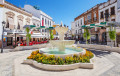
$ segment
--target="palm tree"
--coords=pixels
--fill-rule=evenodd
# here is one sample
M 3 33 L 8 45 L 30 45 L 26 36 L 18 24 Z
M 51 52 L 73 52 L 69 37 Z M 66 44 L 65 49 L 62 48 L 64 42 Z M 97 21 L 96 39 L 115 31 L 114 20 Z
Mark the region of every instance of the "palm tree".
M 29 32 L 30 30 L 27 26 L 26 31 L 27 34 L 26 35 L 27 42 L 27 46 L 29 46 L 29 42 L 31 39 L 31 34 Z

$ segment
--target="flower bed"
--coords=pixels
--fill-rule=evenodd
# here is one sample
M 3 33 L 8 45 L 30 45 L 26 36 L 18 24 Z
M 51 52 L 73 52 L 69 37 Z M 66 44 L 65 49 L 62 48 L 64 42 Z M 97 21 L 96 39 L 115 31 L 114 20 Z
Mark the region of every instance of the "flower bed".
M 65 57 L 65 59 L 63 59 L 59 57 L 56 58 L 54 55 L 47 56 L 41 53 L 40 54 L 38 49 L 37 51 L 33 51 L 29 57 L 27 57 L 27 59 L 31 59 L 38 62 L 39 63 L 53 65 L 68 65 L 69 64 L 80 63 L 78 62 L 83 63 L 90 63 L 90 59 L 94 57 L 94 54 L 90 51 L 86 51 L 86 54 L 84 55 L 79 55 L 81 56 L 74 55 L 70 57 Z

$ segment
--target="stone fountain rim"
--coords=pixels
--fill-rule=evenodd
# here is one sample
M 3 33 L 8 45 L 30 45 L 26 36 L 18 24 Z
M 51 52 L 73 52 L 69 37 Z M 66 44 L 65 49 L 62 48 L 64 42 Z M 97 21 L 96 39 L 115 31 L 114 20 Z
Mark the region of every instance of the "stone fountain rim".
M 63 55 L 69 55 L 80 54 L 86 52 L 86 49 L 82 48 L 83 50 L 83 51 L 71 54 L 53 54 L 45 53 L 45 52 L 41 50 L 42 49 L 46 49 L 45 47 L 38 50 L 44 52 L 43 54 L 48 55 L 58 55 L 56 56 Z

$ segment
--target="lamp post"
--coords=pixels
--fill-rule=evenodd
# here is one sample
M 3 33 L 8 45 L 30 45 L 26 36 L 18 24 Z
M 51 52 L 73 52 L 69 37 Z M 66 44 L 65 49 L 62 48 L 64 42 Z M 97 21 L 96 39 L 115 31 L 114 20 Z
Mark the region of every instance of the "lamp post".
M 4 27 L 6 23 L 4 20 L 2 23 L 3 28 L 2 35 L 2 42 L 1 53 L 3 53 L 3 45 L 4 47 L 3 43 L 4 31 Z

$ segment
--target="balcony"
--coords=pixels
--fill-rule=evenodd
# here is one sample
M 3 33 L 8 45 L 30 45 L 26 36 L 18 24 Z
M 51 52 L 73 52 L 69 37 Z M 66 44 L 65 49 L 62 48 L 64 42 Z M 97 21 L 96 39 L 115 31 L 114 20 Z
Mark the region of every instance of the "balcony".
M 87 21 L 85 21 L 85 26 L 87 23 Z
M 88 23 L 91 23 L 92 21 L 92 19 L 90 19 L 89 18 Z
M 95 23 L 97 21 L 97 17 L 95 17 L 93 19 Z

